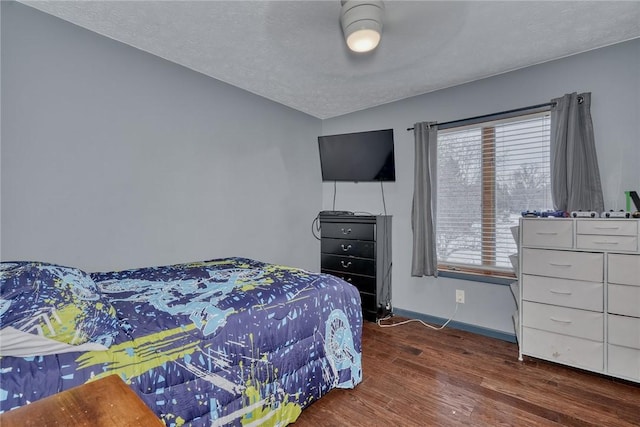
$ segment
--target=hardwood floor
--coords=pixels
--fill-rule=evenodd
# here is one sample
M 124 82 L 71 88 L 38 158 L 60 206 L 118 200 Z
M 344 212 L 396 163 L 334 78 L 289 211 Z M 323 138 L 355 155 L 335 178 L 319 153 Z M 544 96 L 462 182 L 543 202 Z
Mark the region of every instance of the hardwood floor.
M 379 328 L 375 323 L 365 322 L 363 333 L 363 382 L 353 390 L 334 390 L 302 412 L 295 426 L 479 426 L 640 426 L 640 385 L 526 357 L 524 363 L 517 360 L 518 350 L 515 344 L 453 329 L 434 331 L 416 323 L 390 328 Z M 394 318 L 395 323 L 406 319 Z

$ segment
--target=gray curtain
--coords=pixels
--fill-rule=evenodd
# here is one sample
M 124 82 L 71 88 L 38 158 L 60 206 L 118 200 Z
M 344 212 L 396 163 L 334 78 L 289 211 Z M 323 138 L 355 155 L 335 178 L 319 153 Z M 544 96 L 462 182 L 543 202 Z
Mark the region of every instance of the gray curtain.
M 551 101 L 556 104 L 551 108 L 551 180 L 553 204 L 555 209 L 569 212 L 577 210 L 603 212 L 604 208 L 602 189 L 596 153 L 590 109 L 591 93 L 585 93 L 581 94 L 573 93 Z
M 415 123 L 414 130 L 415 147 L 414 170 L 414 189 L 412 211 L 413 250 L 411 276 L 432 276 L 437 277 L 437 257 L 435 239 L 436 212 L 437 156 L 437 124 L 429 122 Z

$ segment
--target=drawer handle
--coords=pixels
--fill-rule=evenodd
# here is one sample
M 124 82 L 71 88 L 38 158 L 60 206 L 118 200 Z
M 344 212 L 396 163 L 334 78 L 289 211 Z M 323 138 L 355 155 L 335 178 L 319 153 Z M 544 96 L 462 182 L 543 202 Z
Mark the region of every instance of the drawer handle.
M 569 324 L 573 322 L 570 320 L 563 319 L 559 319 L 554 317 L 550 317 L 550 320 L 561 323 Z
M 344 244 L 341 244 L 342 250 L 346 252 L 347 251 L 349 251 L 352 247 L 351 243 L 350 245 L 349 243 L 346 247 Z
M 351 261 L 349 261 L 345 263 L 345 261 L 341 260 L 341 264 L 343 268 L 347 268 L 352 264 Z
M 563 291 L 552 289 L 550 289 L 550 292 L 555 294 L 568 295 L 572 295 L 572 292 L 570 291 Z
M 352 278 L 350 277 L 344 278 L 346 277 L 341 277 L 341 279 L 345 281 L 350 283 L 352 282 Z
M 536 232 L 536 234 L 541 235 L 556 235 L 559 233 L 555 232 Z
M 596 226 L 595 229 L 604 230 L 617 230 L 621 227 L 613 226 L 608 226 L 610 227 L 604 226 Z
M 550 262 L 549 265 L 556 267 L 563 267 L 567 268 L 573 266 L 570 264 L 562 264 L 554 263 Z
M 349 228 L 345 230 L 344 228 L 341 228 L 342 234 L 347 235 L 351 233 L 353 229 Z
M 594 241 L 595 244 L 610 245 L 615 245 L 619 244 L 619 242 L 611 241 Z

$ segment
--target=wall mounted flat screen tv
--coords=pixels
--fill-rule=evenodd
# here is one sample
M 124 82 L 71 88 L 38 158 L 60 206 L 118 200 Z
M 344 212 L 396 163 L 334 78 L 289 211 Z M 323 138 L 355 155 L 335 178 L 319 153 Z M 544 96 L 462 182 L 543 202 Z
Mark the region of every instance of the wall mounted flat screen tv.
M 318 137 L 322 177 L 323 181 L 343 181 L 358 182 L 381 181 L 395 181 L 394 142 L 392 129 L 323 136 Z

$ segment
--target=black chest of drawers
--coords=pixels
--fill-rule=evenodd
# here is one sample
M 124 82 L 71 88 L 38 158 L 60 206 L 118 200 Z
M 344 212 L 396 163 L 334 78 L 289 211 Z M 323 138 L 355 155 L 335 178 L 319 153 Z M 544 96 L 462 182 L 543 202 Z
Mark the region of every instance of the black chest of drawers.
M 321 271 L 341 278 L 357 287 L 362 300 L 363 316 L 366 320 L 374 321 L 389 314 L 391 310 L 391 271 L 392 267 L 391 246 L 391 216 L 345 215 L 320 215 L 321 235 Z

